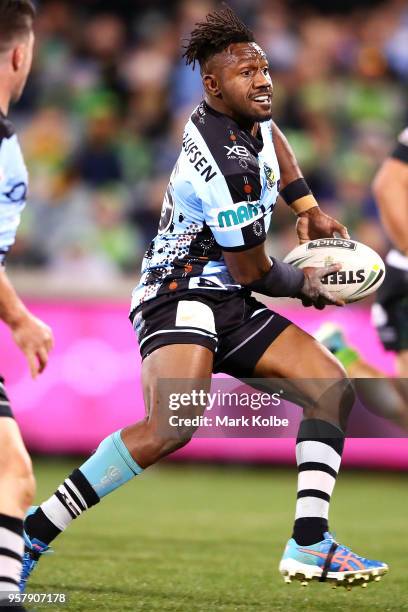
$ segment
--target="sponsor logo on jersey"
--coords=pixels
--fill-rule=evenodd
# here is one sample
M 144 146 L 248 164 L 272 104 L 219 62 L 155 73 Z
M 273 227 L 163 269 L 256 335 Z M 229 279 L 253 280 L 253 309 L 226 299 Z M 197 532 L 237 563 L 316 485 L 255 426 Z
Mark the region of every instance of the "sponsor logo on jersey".
M 229 227 L 233 225 L 240 225 L 249 220 L 255 217 L 259 214 L 259 210 L 258 206 L 251 204 L 244 205 L 244 204 L 235 209 L 230 209 L 222 211 L 218 214 L 218 223 L 220 228 Z
M 193 166 L 200 175 L 204 177 L 205 182 L 209 182 L 217 175 L 217 171 L 213 169 L 212 165 L 208 161 L 204 156 L 197 145 L 195 143 L 192 137 L 186 132 L 183 137 L 182 146 L 186 154 L 188 159 Z
M 307 244 L 307 249 L 324 248 L 328 247 L 331 248 L 342 248 L 350 250 L 356 250 L 356 243 L 342 239 L 330 238 L 323 238 L 321 239 L 313 241 Z
M 330 275 L 320 280 L 324 284 L 329 285 L 340 284 L 338 285 L 360 284 L 365 281 L 365 273 L 364 269 L 356 270 L 341 270 Z
M 275 174 L 272 168 L 265 163 L 264 164 L 264 170 L 266 178 L 268 190 L 269 188 L 270 190 L 274 187 L 276 183 L 276 179 Z
M 230 147 L 225 145 L 224 146 L 225 149 L 227 149 L 227 158 L 230 159 L 249 158 L 250 154 L 248 150 L 245 146 L 241 145 L 234 144 L 234 145 Z

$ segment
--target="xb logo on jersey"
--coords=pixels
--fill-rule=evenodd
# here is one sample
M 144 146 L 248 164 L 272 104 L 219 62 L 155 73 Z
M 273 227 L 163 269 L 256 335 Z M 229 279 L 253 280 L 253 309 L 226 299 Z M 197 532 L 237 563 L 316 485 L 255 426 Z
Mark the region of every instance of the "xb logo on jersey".
M 236 210 L 231 209 L 223 211 L 218 214 L 218 223 L 220 228 L 229 227 L 232 225 L 239 225 L 247 221 L 259 214 L 259 210 L 257 206 L 252 204 L 248 204 L 239 206 Z
M 224 145 L 224 148 L 227 149 L 227 158 L 229 159 L 244 158 L 248 158 L 250 155 L 249 151 L 247 150 L 245 146 L 239 145 L 234 145 L 231 147 Z

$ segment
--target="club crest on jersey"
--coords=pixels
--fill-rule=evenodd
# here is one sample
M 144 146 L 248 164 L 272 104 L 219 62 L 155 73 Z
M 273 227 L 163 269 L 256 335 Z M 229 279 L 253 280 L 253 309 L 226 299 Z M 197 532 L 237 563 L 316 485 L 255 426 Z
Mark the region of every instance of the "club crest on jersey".
M 276 184 L 276 179 L 275 174 L 272 168 L 265 163 L 264 164 L 264 170 L 266 178 L 268 190 L 269 188 L 271 191 Z

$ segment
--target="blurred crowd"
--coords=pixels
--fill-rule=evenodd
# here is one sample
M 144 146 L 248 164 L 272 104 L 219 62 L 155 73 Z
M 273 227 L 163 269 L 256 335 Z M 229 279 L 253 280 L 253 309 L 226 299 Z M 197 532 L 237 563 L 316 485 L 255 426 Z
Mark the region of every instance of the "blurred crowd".
M 30 199 L 8 264 L 25 268 L 36 267 L 70 283 L 81 280 L 95 285 L 129 274 L 137 276 L 145 247 L 155 234 L 162 201 L 169 174 L 178 155 L 183 126 L 192 109 L 202 98 L 201 76 L 181 59 L 181 45 L 197 21 L 218 3 L 211 0 L 188 0 L 127 3 L 128 10 L 98 10 L 98 1 L 89 5 L 61 0 L 39 2 L 35 66 L 22 101 L 12 110 L 30 171 Z M 333 15 L 321 14 L 310 6 L 275 0 L 230 0 L 230 4 L 251 27 L 269 58 L 274 85 L 274 118 L 292 144 L 307 180 L 324 209 L 348 224 L 351 235 L 384 253 L 387 247 L 370 191 L 371 177 L 408 119 L 406 92 L 408 81 L 408 3 L 396 0 L 354 9 Z M 270 239 L 272 253 L 282 257 L 295 243 L 293 218 L 283 204 L 274 215 Z

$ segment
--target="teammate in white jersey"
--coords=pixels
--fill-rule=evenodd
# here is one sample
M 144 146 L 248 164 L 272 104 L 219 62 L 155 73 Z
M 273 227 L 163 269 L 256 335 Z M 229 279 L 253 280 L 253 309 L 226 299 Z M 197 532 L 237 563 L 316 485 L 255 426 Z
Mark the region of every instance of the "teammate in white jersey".
M 33 379 L 45 368 L 52 345 L 52 334 L 48 326 L 28 312 L 10 283 L 4 267 L 4 260 L 7 252 L 13 243 L 27 193 L 27 173 L 16 135 L 12 125 L 6 117 L 11 102 L 18 100 L 23 90 L 31 65 L 34 40 L 33 28 L 34 8 L 29 0 L 0 0 L 0 318 L 9 326 L 15 341 L 27 358 Z M 2 598 L 6 600 L 5 593 L 18 590 L 24 546 L 23 539 L 23 518 L 33 498 L 35 485 L 30 459 L 24 446 L 19 429 L 13 417 L 4 386 L 4 381 L 0 376 L 0 610 Z
M 56 492 L 26 519 L 27 545 L 23 582 L 48 544 L 85 510 L 166 455 L 188 443 L 195 430 L 190 427 L 172 427 L 169 418 L 169 402 L 160 379 L 171 379 L 171 392 L 185 392 L 184 417 L 193 417 L 205 410 L 192 399 L 201 391 L 207 392 L 213 371 L 222 371 L 236 377 L 314 379 L 331 378 L 331 387 L 323 398 L 319 384 L 298 383 L 297 389 L 303 392 L 304 416 L 297 439 L 298 489 L 294 530 L 279 569 L 289 581 L 291 576 L 357 583 L 379 577 L 388 570 L 385 564 L 361 558 L 335 542 L 328 529 L 328 509 L 343 451 L 344 431 L 354 397 L 342 366 L 313 338 L 251 296 L 251 290 L 271 296 L 299 297 L 308 305 L 340 304 L 330 294 L 320 280 L 340 267 L 297 269 L 267 256 L 265 240 L 278 192 L 299 216 L 298 231 L 301 240 L 332 236 L 335 231 L 347 238 L 347 230 L 320 210 L 306 183 L 286 139 L 272 120 L 272 84 L 266 56 L 246 26 L 228 8 L 210 14 L 192 33 L 185 54 L 188 63 L 200 65 L 205 97 L 186 125 L 182 148 L 165 196 L 159 232 L 146 253 L 141 280 L 134 293 L 131 316 L 139 341 L 143 363 L 141 372 L 147 418 L 104 439 L 95 453 L 62 483 Z

